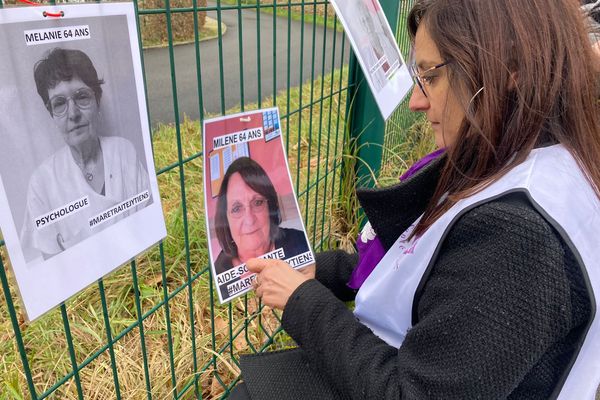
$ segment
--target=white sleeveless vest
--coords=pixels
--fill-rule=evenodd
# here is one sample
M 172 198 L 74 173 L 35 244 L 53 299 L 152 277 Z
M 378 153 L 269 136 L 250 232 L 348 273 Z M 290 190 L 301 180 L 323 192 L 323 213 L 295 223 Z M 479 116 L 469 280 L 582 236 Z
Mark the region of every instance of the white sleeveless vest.
M 356 297 L 355 316 L 378 336 L 392 346 L 400 347 L 408 330 L 412 325 L 413 300 L 418 286 L 443 236 L 462 212 L 512 191 L 526 191 L 534 206 L 562 236 L 565 242 L 569 243 L 583 270 L 592 304 L 592 320 L 582 346 L 558 395 L 560 399 L 593 399 L 600 381 L 600 319 L 597 312 L 594 294 L 600 294 L 600 202 L 571 154 L 561 144 L 533 150 L 526 160 L 497 181 L 478 193 L 457 203 L 442 216 L 418 239 L 406 240 L 416 223 L 401 235 L 362 285 Z

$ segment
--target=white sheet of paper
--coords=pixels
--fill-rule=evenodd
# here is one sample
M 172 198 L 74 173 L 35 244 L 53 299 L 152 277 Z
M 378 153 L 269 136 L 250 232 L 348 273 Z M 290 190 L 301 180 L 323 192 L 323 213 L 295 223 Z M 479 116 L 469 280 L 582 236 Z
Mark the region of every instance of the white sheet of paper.
M 153 161 L 134 8 L 130 2 L 9 8 L 0 9 L 0 44 L 6 61 L 0 65 L 0 195 L 0 224 L 19 291 L 28 319 L 33 320 L 142 252 L 166 236 L 166 232 Z M 54 48 L 81 51 L 88 57 L 103 83 L 101 97 L 95 92 L 96 102 L 87 107 L 75 105 L 75 86 L 67 99 L 67 113 L 61 117 L 51 115 L 37 91 L 33 71 L 37 62 L 47 57 Z M 98 136 L 104 171 L 82 171 L 71 152 L 78 145 L 68 141 L 84 135 Z M 104 195 L 85 182 L 85 172 L 98 176 L 104 175 Z M 50 88 L 61 96 L 66 81 L 62 80 Z M 44 12 L 65 12 L 62 18 L 43 17 Z M 67 82 L 89 87 L 79 75 Z
M 400 52 L 392 31 L 378 0 L 330 0 L 342 24 L 347 35 L 384 120 L 387 120 L 392 113 L 402 101 L 414 84 Z

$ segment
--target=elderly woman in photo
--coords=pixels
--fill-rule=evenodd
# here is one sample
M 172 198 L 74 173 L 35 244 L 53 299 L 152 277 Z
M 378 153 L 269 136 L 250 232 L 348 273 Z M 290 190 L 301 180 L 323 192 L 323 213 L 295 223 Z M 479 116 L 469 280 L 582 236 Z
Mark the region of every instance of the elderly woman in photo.
M 33 173 L 29 182 L 26 211 L 21 236 L 22 245 L 38 250 L 46 258 L 61 252 L 149 203 L 148 175 L 138 159 L 134 147 L 128 140 L 114 136 L 104 136 L 100 131 L 100 104 L 103 83 L 89 57 L 83 51 L 55 48 L 34 66 L 34 77 L 38 94 L 66 144 L 44 161 Z
M 215 220 L 215 228 L 217 237 L 222 250 L 215 263 L 215 269 L 218 274 L 243 263 L 250 258 L 257 257 L 282 247 L 286 258 L 303 253 L 309 250 L 303 231 L 280 227 L 281 218 L 277 196 L 274 186 L 264 170 L 258 163 L 247 157 L 240 157 L 229 166 L 223 179 L 218 198 Z

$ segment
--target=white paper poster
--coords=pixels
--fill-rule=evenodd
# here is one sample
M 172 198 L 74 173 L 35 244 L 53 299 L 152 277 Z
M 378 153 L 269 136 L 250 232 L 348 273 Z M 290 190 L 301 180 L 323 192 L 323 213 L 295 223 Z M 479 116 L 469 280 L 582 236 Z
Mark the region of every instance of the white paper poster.
M 0 10 L 0 45 L 4 56 L 0 68 L 0 223 L 18 287 L 28 318 L 34 319 L 110 272 L 166 236 L 152 154 L 134 9 L 132 3 L 106 3 L 99 4 L 59 5 L 52 7 L 23 7 Z M 44 16 L 43 12 L 64 13 L 60 18 Z
M 227 302 L 252 289 L 252 283 L 256 275 L 248 271 L 245 265 L 247 259 L 257 257 L 283 259 L 295 268 L 302 268 L 315 262 L 305 230 L 292 184 L 282 142 L 278 109 L 271 108 L 212 119 L 204 121 L 204 188 L 207 229 L 209 236 L 209 250 L 213 275 L 221 304 Z
M 338 16 L 351 43 L 356 56 L 382 115 L 386 121 L 413 86 L 413 81 L 404 62 L 388 22 L 378 0 L 330 0 Z

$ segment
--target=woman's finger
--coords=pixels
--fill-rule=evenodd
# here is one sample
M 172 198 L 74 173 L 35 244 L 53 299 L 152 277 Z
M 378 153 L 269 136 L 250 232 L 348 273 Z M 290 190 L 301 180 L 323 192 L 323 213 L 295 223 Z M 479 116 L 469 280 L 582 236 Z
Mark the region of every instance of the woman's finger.
M 264 289 L 259 285 L 255 287 L 255 293 L 258 298 L 262 298 L 264 293 Z
M 267 265 L 268 267 L 268 260 L 256 258 L 251 259 L 247 260 L 246 265 L 249 271 L 257 273 L 260 273 Z

